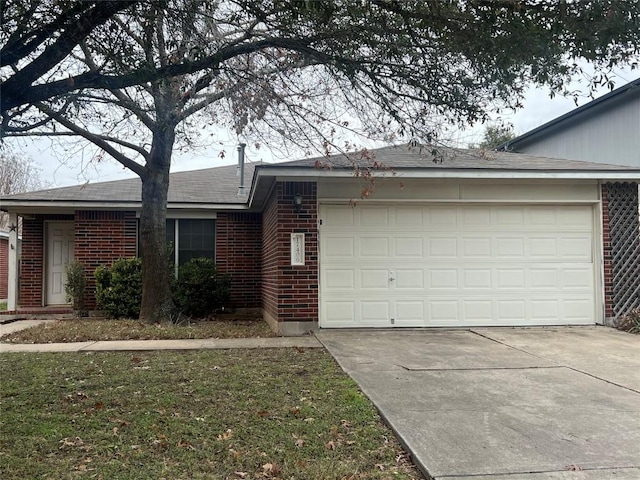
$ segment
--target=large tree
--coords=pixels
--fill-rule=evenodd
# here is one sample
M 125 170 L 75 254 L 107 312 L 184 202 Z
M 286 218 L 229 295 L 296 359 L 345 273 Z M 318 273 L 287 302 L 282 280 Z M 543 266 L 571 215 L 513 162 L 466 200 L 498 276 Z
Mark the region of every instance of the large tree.
M 564 93 L 567 80 L 580 71 L 579 59 L 585 59 L 604 75 L 611 67 L 636 62 L 640 43 L 640 17 L 636 0 L 581 1 L 507 0 L 442 1 L 348 0 L 230 0 L 215 2 L 192 0 L 84 2 L 8 0 L 3 5 L 4 22 L 0 52 L 3 96 L 0 105 L 3 135 L 73 135 L 90 142 L 140 176 L 142 183 L 141 239 L 143 266 L 143 301 L 141 318 L 146 321 L 168 321 L 172 309 L 165 258 L 165 215 L 172 151 L 178 146 L 189 147 L 206 125 L 230 127 L 245 138 L 328 148 L 330 143 L 354 133 L 374 138 L 433 142 L 442 124 L 464 125 L 487 120 L 495 110 L 518 107 L 525 89 L 531 82 L 548 86 L 553 93 Z M 607 79 L 600 74 L 592 78 L 594 84 Z

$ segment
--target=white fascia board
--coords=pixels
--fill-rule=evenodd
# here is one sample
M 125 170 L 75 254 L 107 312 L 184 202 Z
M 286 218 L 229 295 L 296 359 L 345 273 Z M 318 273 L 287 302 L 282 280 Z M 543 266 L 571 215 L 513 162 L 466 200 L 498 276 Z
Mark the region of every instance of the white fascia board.
M 445 169 L 415 170 L 402 169 L 393 171 L 377 172 L 371 172 L 375 177 L 404 178 L 422 178 L 427 179 L 431 178 L 476 179 L 562 179 L 571 180 L 580 179 L 618 181 L 640 181 L 640 170 L 618 171 L 607 170 L 579 171 L 502 170 L 467 170 L 461 169 L 449 170 Z M 274 177 L 278 180 L 291 181 L 313 178 L 355 178 L 352 170 L 335 169 L 329 170 L 301 168 L 287 168 L 274 171 L 275 175 L 262 171 L 258 172 L 258 177 Z

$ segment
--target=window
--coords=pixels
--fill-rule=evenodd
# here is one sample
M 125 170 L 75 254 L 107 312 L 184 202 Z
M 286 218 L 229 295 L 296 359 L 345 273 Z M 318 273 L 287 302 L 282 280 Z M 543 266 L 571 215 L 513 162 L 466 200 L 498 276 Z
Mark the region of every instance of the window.
M 215 258 L 215 220 L 211 219 L 167 219 L 167 244 L 172 246 L 176 265 L 182 265 L 191 259 L 200 257 Z

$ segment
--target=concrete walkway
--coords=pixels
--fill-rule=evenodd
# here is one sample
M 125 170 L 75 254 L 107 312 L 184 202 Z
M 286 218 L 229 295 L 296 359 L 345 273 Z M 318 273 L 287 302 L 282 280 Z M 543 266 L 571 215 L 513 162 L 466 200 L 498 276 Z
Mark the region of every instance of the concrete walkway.
M 309 348 L 322 348 L 322 344 L 313 336 L 304 336 L 302 337 L 280 337 L 258 338 L 224 339 L 195 339 L 173 340 L 137 340 L 115 341 L 97 341 L 66 343 L 29 344 L 20 344 L 0 343 L 0 353 L 17 352 L 73 352 L 106 351 L 141 351 L 174 350 L 221 349 L 241 348 L 245 349 L 260 348 L 290 348 L 294 347 Z M 34 326 L 52 320 L 21 320 L 11 323 L 0 325 L 0 336 Z
M 430 480 L 640 480 L 640 337 L 603 327 L 550 327 L 546 328 L 481 328 L 469 330 L 322 331 L 316 335 L 373 402 L 412 455 L 416 463 Z

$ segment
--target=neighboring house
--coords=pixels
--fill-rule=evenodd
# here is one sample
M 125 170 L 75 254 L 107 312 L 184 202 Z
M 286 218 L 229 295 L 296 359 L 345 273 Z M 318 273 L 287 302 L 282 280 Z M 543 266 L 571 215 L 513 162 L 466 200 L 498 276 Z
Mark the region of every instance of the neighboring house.
M 8 232 L 0 230 L 0 302 L 6 302 L 8 297 L 8 276 L 9 254 L 9 236 Z
M 498 152 L 486 156 L 467 150 L 447 151 L 443 162 L 435 162 L 428 152 L 402 146 L 374 150 L 375 162 L 393 170 L 374 170 L 375 188 L 367 200 L 359 200 L 362 190 L 369 185 L 367 170 L 371 155 L 310 159 L 274 164 L 247 165 L 247 176 L 252 175 L 251 187 L 239 194 L 235 165 L 171 175 L 168 209 L 168 234 L 174 242 L 177 264 L 199 254 L 214 257 L 220 270 L 232 274 L 232 301 L 238 308 L 260 308 L 273 329 L 288 336 L 319 328 L 595 324 L 613 316 L 611 258 L 607 243 L 612 227 L 602 209 L 608 190 L 622 185 L 629 202 L 637 202 L 637 189 L 623 186 L 640 181 L 640 169 Z M 133 179 L 0 197 L 0 208 L 23 219 L 23 247 L 19 307 L 25 309 L 64 304 L 64 264 L 74 258 L 84 263 L 89 274 L 99 265 L 137 254 L 137 233 L 140 204 L 140 180 Z M 91 278 L 86 306 L 95 308 Z M 354 162 L 362 174 L 354 176 Z
M 12 248 L 9 238 L 10 236 L 8 231 L 0 230 L 0 302 L 7 302 L 8 296 L 9 274 L 9 253 Z M 21 244 L 21 239 L 18 237 L 17 244 L 18 259 L 19 261 L 19 256 Z M 13 244 L 13 248 L 15 248 L 15 244 Z
M 500 146 L 497 150 L 502 150 L 541 156 L 610 164 L 630 166 L 640 168 L 640 78 L 519 136 Z

